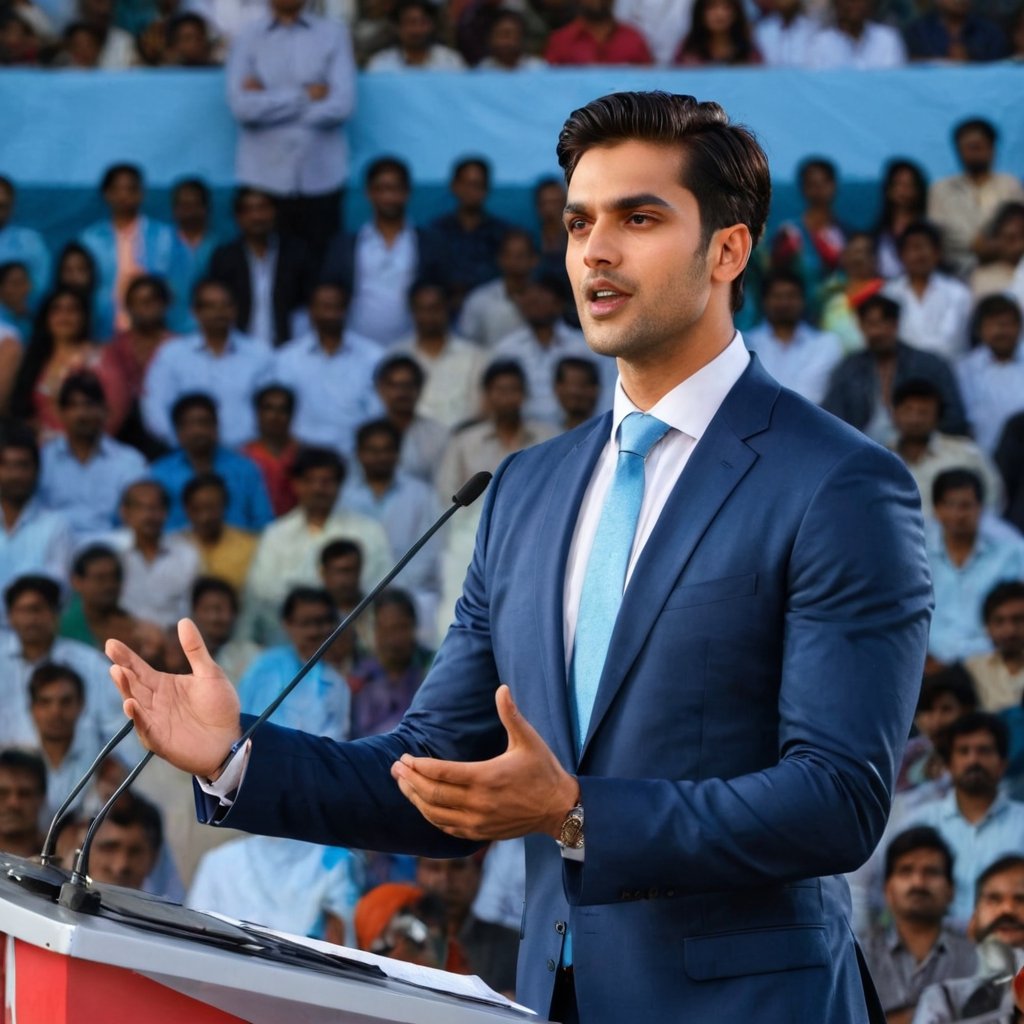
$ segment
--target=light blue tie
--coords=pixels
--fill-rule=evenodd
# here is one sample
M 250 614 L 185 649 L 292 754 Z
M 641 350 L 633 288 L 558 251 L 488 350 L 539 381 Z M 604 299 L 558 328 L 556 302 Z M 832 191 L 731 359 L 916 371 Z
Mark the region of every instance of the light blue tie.
M 667 424 L 648 414 L 631 413 L 622 421 L 619 431 L 619 453 L 614 477 L 606 497 L 584 577 L 569 675 L 577 754 L 582 750 L 613 630 L 625 587 L 626 575 L 644 493 L 644 464 L 648 453 L 669 429 Z

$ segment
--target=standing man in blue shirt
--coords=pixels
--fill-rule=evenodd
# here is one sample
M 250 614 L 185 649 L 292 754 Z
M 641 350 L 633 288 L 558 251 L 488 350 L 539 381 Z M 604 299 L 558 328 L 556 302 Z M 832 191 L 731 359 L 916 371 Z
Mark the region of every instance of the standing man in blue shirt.
M 233 43 L 227 65 L 228 103 L 240 127 L 236 164 L 238 181 L 265 190 L 278 198 L 282 232 L 295 234 L 307 243 L 314 265 L 319 265 L 327 245 L 339 225 L 343 188 L 348 174 L 348 151 L 341 127 L 352 114 L 355 102 L 355 67 L 350 36 L 346 25 L 304 12 L 305 0 L 271 0 L 268 12 L 244 28 Z

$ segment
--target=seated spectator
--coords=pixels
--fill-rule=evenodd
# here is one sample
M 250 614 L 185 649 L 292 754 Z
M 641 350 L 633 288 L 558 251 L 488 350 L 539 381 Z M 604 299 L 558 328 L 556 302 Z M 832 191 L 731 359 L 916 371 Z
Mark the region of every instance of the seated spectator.
M 546 67 L 546 62 L 538 56 L 525 52 L 525 39 L 526 35 L 525 20 L 519 11 L 499 7 L 491 21 L 487 37 L 487 53 L 476 66 L 483 70 L 524 71 L 536 70 Z
M 485 206 L 490 186 L 490 165 L 480 157 L 467 157 L 459 160 L 453 169 L 449 188 L 456 201 L 456 209 L 439 217 L 431 223 L 430 228 L 438 247 L 437 258 L 444 269 L 444 281 L 451 289 L 457 307 L 470 290 L 499 276 L 500 270 L 497 261 L 498 250 L 511 225 L 488 213 Z
M 1008 56 L 1010 49 L 1008 40 L 1000 25 L 972 12 L 972 0 L 936 0 L 934 9 L 917 18 L 907 26 L 904 35 L 909 56 L 912 61 L 938 61 L 958 63 L 970 62 L 974 63 L 1001 60 Z
M 567 195 L 564 179 L 544 177 L 535 185 L 533 193 L 533 206 L 536 216 L 536 241 L 542 269 L 558 274 L 566 275 L 565 266 L 565 256 L 568 238 L 563 219 Z
M 397 44 L 374 53 L 365 66 L 368 72 L 409 70 L 454 71 L 465 69 L 465 63 L 459 52 L 436 42 L 438 13 L 434 5 L 427 0 L 400 0 L 395 6 L 393 14 Z
M 153 623 L 139 619 L 124 608 L 121 601 L 123 570 L 117 554 L 111 547 L 101 544 L 91 544 L 76 554 L 71 573 L 72 597 L 60 616 L 59 633 L 61 637 L 79 642 L 102 652 L 108 638 L 117 638 L 147 659 L 162 662 L 164 654 L 164 639 L 161 629 Z
M 753 27 L 754 43 L 765 64 L 774 67 L 808 68 L 812 62 L 812 50 L 820 27 L 816 21 L 804 13 L 802 0 L 770 0 L 763 7 L 766 13 Z
M 562 318 L 566 298 L 561 279 L 540 273 L 532 279 L 519 297 L 519 305 L 527 326 L 508 334 L 493 349 L 494 360 L 518 362 L 526 374 L 527 396 L 522 415 L 531 420 L 556 425 L 560 424 L 561 414 L 553 389 L 556 366 L 561 359 L 569 355 L 593 359 L 601 373 L 612 373 L 610 360 L 596 355 L 588 348 L 581 332 L 568 326 Z
M 5 8 L 0 15 L 0 67 L 25 67 L 38 66 L 44 46 L 41 37 L 49 34 L 49 21 L 40 9 L 30 4 L 17 4 Z
M 898 277 L 905 271 L 899 256 L 899 241 L 905 229 L 912 224 L 925 220 L 928 185 L 926 176 L 918 164 L 903 158 L 895 158 L 886 165 L 881 186 L 881 212 L 874 232 L 877 248 L 878 267 L 882 277 L 889 279 Z
M 146 799 L 127 792 L 118 802 L 96 831 L 89 859 L 89 877 L 95 882 L 120 886 L 180 900 L 183 894 L 173 864 L 169 865 L 174 881 L 170 892 L 163 887 L 161 859 L 167 856 L 164 846 L 162 821 L 159 810 Z
M 1024 805 L 1000 793 L 999 786 L 1007 767 L 1008 737 L 1005 724 L 996 716 L 983 712 L 974 712 L 954 720 L 940 737 L 939 751 L 947 765 L 953 784 L 952 792 L 923 803 L 917 807 L 906 824 L 926 825 L 936 829 L 952 850 L 954 858 L 954 898 L 950 915 L 954 926 L 964 927 L 971 917 L 973 886 L 983 868 L 1004 854 L 1019 851 L 1024 845 Z
M 414 282 L 409 292 L 409 302 L 414 328 L 413 336 L 395 348 L 396 354 L 405 354 L 415 359 L 423 371 L 425 379 L 417 407 L 424 416 L 450 428 L 475 417 L 479 411 L 479 395 L 477 385 L 483 362 L 483 355 L 479 348 L 450 330 L 448 296 L 443 286 L 426 280 Z
M 257 433 L 255 439 L 242 446 L 241 452 L 254 462 L 261 471 L 275 518 L 281 516 L 294 508 L 296 500 L 291 481 L 291 472 L 300 444 L 291 431 L 295 407 L 295 396 L 291 389 L 279 384 L 273 383 L 263 387 L 254 395 L 253 402 L 255 410 Z
M 895 439 L 896 429 L 892 419 L 892 396 L 896 387 L 911 379 L 926 379 L 936 386 L 942 397 L 942 411 L 939 429 L 945 434 L 965 434 L 966 425 L 958 389 L 952 371 L 944 360 L 934 354 L 921 351 L 899 340 L 898 329 L 900 310 L 897 302 L 885 296 L 876 294 L 862 301 L 856 311 L 867 346 L 864 351 L 847 356 L 834 370 L 822 406 L 882 444 L 891 444 Z
M 265 2 L 252 3 L 245 0 L 188 0 L 183 6 L 187 10 L 194 11 L 202 17 L 217 40 L 221 49 L 227 51 L 240 32 L 267 12 L 268 6 Z
M 111 433 L 152 459 L 167 450 L 163 443 L 148 433 L 143 423 L 140 405 L 146 371 L 159 348 L 174 336 L 167 326 L 167 316 L 171 301 L 170 291 L 162 278 L 150 275 L 143 275 L 134 279 L 127 288 L 125 302 L 130 327 L 116 333 L 112 341 L 103 347 L 97 369 L 102 380 L 112 382 L 111 397 L 120 400 L 121 408 L 111 408 L 108 423 Z
M 932 489 L 935 478 L 947 469 L 964 468 L 976 473 L 983 484 L 986 496 L 986 507 L 997 513 L 1002 506 L 1002 482 L 993 464 L 981 449 L 970 438 L 947 435 L 939 431 L 938 426 L 942 416 L 942 395 L 934 383 L 924 379 L 908 379 L 894 389 L 892 397 L 892 417 L 897 436 L 890 446 L 904 462 L 918 486 L 921 496 L 922 509 L 926 517 L 932 515 Z
M 176 442 L 170 412 L 179 398 L 195 391 L 198 382 L 214 400 L 221 429 L 221 442 L 234 448 L 255 436 L 255 420 L 252 403 L 254 393 L 269 380 L 273 363 L 273 351 L 261 341 L 237 331 L 232 325 L 235 319 L 235 305 L 228 287 L 215 280 L 207 279 L 198 283 L 193 292 L 193 311 L 200 328 L 196 334 L 169 341 L 158 350 L 146 372 L 141 403 L 143 421 L 148 431 L 170 447 Z
M 319 558 L 319 577 L 323 587 L 330 595 L 338 611 L 340 620 L 346 618 L 365 598 L 361 585 L 363 558 L 360 546 L 353 541 L 341 538 L 330 542 L 322 548 Z M 338 664 L 347 675 L 356 663 L 369 656 L 374 644 L 373 613 L 372 605 L 334 642 L 336 647 L 346 649 Z
M 602 383 L 598 366 L 592 358 L 565 356 L 556 363 L 554 378 L 554 393 L 562 415 L 560 425 L 563 431 L 569 431 L 581 425 L 595 415 L 602 392 Z
M 0 749 L 0 807 L 4 811 L 0 816 L 0 850 L 12 855 L 29 858 L 38 856 L 42 849 L 44 836 L 40 828 L 40 821 L 45 803 L 47 783 L 45 766 L 41 757 L 36 753 L 18 749 Z
M 22 346 L 31 335 L 32 327 L 32 309 L 30 301 L 33 290 L 33 283 L 26 263 L 13 260 L 0 264 L 0 329 L 6 335 L 12 336 L 18 343 L 16 351 L 20 354 L 9 373 L 16 371 Z
M 396 28 L 394 16 L 395 0 L 361 0 L 357 5 L 356 18 L 352 26 L 353 45 L 358 66 L 363 69 L 373 55 L 395 44 L 396 40 Z
M 184 528 L 189 520 L 184 497 L 189 483 L 200 476 L 215 474 L 220 478 L 227 502 L 223 520 L 230 526 L 246 531 L 259 531 L 274 518 L 262 475 L 254 461 L 220 444 L 218 414 L 215 402 L 206 394 L 193 392 L 182 396 L 173 404 L 171 416 L 179 446 L 177 450 L 158 459 L 151 466 L 151 476 L 160 483 L 169 496 L 171 504 L 165 528 L 172 531 Z
M 185 903 L 196 910 L 221 914 L 283 932 L 320 939 L 339 945 L 352 945 L 355 940 L 353 916 L 361 891 L 362 870 L 359 856 L 344 848 L 320 846 L 287 838 L 250 835 L 219 846 L 202 857 Z
M 974 437 L 986 452 L 994 453 L 1006 423 L 1015 414 L 1024 410 L 1024 348 L 1020 343 L 1022 320 L 1021 309 L 1014 300 L 1002 295 L 994 295 L 981 300 L 974 310 L 972 332 L 982 343 L 961 358 L 957 366 L 957 377 Z
M 930 536 L 927 548 L 932 573 L 935 601 L 928 651 L 937 661 L 946 664 L 991 651 L 991 638 L 985 633 L 982 615 L 983 603 L 993 586 L 999 582 L 1024 579 L 1024 542 L 1017 536 L 996 535 L 980 528 L 984 494 L 983 484 L 977 474 L 965 469 L 950 469 L 938 475 L 933 482 L 934 514 L 940 528 Z
M 85 682 L 85 720 L 81 727 L 84 739 L 97 742 L 96 749 L 121 727 L 124 719 L 120 697 L 111 691 L 108 660 L 96 650 L 84 644 L 57 636 L 60 590 L 55 582 L 43 576 L 28 574 L 16 578 L 4 591 L 4 601 L 10 628 L 0 639 L 0 705 L 5 709 L 0 719 L 0 745 L 11 744 L 33 746 L 37 743 L 35 727 L 30 716 L 28 682 L 33 671 L 44 663 L 57 663 L 74 669 Z
M 397 561 L 431 525 L 441 512 L 435 492 L 428 483 L 397 471 L 402 436 L 389 420 L 381 419 L 365 423 L 358 429 L 355 454 L 359 469 L 346 484 L 341 499 L 341 509 L 375 520 L 382 526 L 388 539 L 392 561 Z M 436 633 L 436 616 L 440 587 L 440 540 L 427 543 L 403 572 L 403 584 L 414 596 L 419 620 L 423 625 L 422 637 L 432 640 Z
M 733 66 L 761 64 L 761 56 L 754 45 L 751 30 L 742 3 L 737 0 L 695 0 L 692 15 L 692 27 L 681 45 L 675 60 L 676 64 L 690 67 L 713 66 Z
M 241 529 L 226 522 L 226 511 L 230 503 L 229 490 L 223 479 L 215 473 L 204 472 L 191 478 L 183 489 L 182 500 L 190 528 L 181 531 L 181 536 L 193 544 L 199 556 L 202 573 L 223 579 L 239 590 L 243 590 L 258 541 L 258 535 L 250 530 Z
M 31 745 L 40 752 L 45 763 L 47 780 L 45 818 L 52 817 L 90 766 L 101 748 L 101 740 L 87 728 L 78 728 L 85 708 L 85 685 L 80 675 L 68 666 L 44 662 L 33 671 L 28 682 L 29 707 L 36 734 L 36 741 Z M 71 807 L 80 807 L 83 799 L 81 794 Z
M 324 642 L 338 623 L 337 611 L 325 590 L 298 585 L 289 591 L 279 611 L 288 643 L 270 648 L 253 661 L 238 684 L 242 713 L 258 715 L 271 703 Z M 332 646 L 309 672 L 298 686 L 270 717 L 271 723 L 340 741 L 350 737 L 350 687 L 337 666 L 337 653 Z
M 318 579 L 318 557 L 320 549 L 332 540 L 344 537 L 360 543 L 364 556 L 364 578 L 372 582 L 381 579 L 390 567 L 389 545 L 382 527 L 371 519 L 343 511 L 335 511 L 345 475 L 345 464 L 333 449 L 311 448 L 300 449 L 293 470 L 293 483 L 298 500 L 298 507 L 268 526 L 263 532 L 250 570 L 245 599 L 246 636 L 261 643 L 273 642 L 280 635 L 279 614 L 281 603 L 292 588 L 301 585 L 314 585 Z
M 962 173 L 941 179 L 932 184 L 928 200 L 928 219 L 938 225 L 942 232 L 945 258 L 955 272 L 966 277 L 979 261 L 986 262 L 996 255 L 988 232 L 993 219 L 1004 203 L 1024 201 L 1024 187 L 1016 175 L 994 171 L 998 133 L 990 122 L 982 118 L 971 118 L 960 123 L 954 128 L 953 139 Z
M 97 271 L 96 289 L 92 297 L 99 331 L 99 340 L 106 341 L 117 331 L 126 330 L 130 325 L 125 299 L 128 286 L 135 277 L 147 273 L 163 277 L 167 282 L 177 304 L 171 314 L 171 325 L 179 327 L 184 311 L 184 290 L 187 277 L 187 257 L 171 225 L 151 219 L 141 212 L 144 198 L 143 172 L 133 164 L 115 164 L 106 169 L 99 190 L 110 216 L 89 226 L 81 235 L 81 243 L 92 257 Z M 91 3 L 105 3 L 112 7 L 110 0 L 85 0 Z
M 214 249 L 209 262 L 209 277 L 225 286 L 233 298 L 235 310 L 234 322 L 238 330 L 272 347 L 282 344 L 293 336 L 297 322 L 296 315 L 306 306 L 313 269 L 302 241 L 278 232 L 277 202 L 270 192 L 243 185 L 235 192 L 234 213 L 240 234 L 237 238 Z
M 897 793 L 900 797 L 909 790 L 930 794 L 939 791 L 948 792 L 948 771 L 936 748 L 940 734 L 951 722 L 965 714 L 978 710 L 978 701 L 972 678 L 962 665 L 955 664 L 929 673 L 924 678 L 914 719 L 915 734 L 908 742 L 903 758 L 897 783 Z M 894 811 L 902 811 L 904 801 L 898 799 L 894 804 Z
M 448 967 L 447 925 L 443 904 L 439 898 L 412 884 L 392 881 L 381 884 L 371 889 L 359 900 L 355 909 L 354 926 L 358 948 L 393 959 L 435 969 Z
M 65 582 L 70 564 L 73 542 L 70 526 L 61 514 L 44 508 L 38 494 L 40 470 L 40 454 L 33 435 L 28 429 L 14 424 L 0 432 L 0 588 L 6 588 L 15 578 L 31 573 L 41 573 L 56 581 Z
M 194 547 L 183 538 L 164 532 L 170 505 L 169 496 L 161 484 L 152 479 L 131 484 L 121 497 L 120 516 L 125 527 L 111 536 L 111 543 L 119 553 L 124 571 L 122 597 L 124 604 L 140 617 L 153 622 L 165 629 L 172 627 L 187 613 L 191 588 L 199 570 L 199 557 Z
M 186 68 L 208 68 L 216 66 L 218 62 L 213 59 L 213 45 L 206 19 L 192 12 L 186 11 L 169 19 L 166 28 L 166 47 L 163 54 L 163 64 L 167 66 Z
M 544 54 L 545 61 L 553 65 L 650 65 L 653 60 L 646 41 L 640 32 L 615 18 L 613 14 L 613 0 L 582 0 L 577 4 L 578 16 L 567 25 L 551 33 Z
M 352 694 L 352 738 L 388 733 L 399 724 L 423 681 L 432 661 L 433 653 L 417 643 L 417 615 L 416 606 L 410 594 L 397 588 L 388 588 L 374 600 L 374 640 L 372 654 L 359 662 L 349 674 L 348 679 Z
M 898 251 L 905 273 L 886 285 L 883 293 L 899 302 L 901 310 L 899 329 L 901 339 L 909 344 L 952 360 L 961 355 L 968 348 L 968 330 L 972 303 L 970 290 L 959 280 L 939 271 L 942 249 L 940 232 L 928 222 L 918 222 L 907 227 L 900 237 Z
M 208 576 L 201 576 L 194 582 L 191 598 L 191 615 L 211 655 L 223 669 L 228 678 L 234 681 L 241 679 L 254 659 L 262 652 L 262 648 L 248 640 L 235 636 L 239 613 L 238 591 L 225 580 Z
M 64 28 L 61 37 L 62 48 L 53 61 L 54 66 L 82 70 L 99 70 L 105 39 L 103 32 L 93 24 L 82 21 L 73 21 Z
M 75 544 L 79 545 L 115 528 L 118 498 L 127 485 L 147 475 L 148 468 L 141 454 L 135 449 L 116 441 L 103 432 L 108 410 L 102 384 L 96 375 L 88 371 L 81 371 L 66 378 L 60 388 L 57 403 L 65 435 L 54 437 L 42 447 L 38 497 L 43 507 L 61 514 L 71 528 Z
M 838 174 L 833 162 L 819 156 L 803 160 L 798 169 L 797 176 L 804 208 L 798 220 L 783 223 L 769 243 L 770 269 L 791 271 L 799 275 L 804 282 L 805 294 L 816 298 L 819 290 L 827 278 L 839 269 L 847 240 L 845 231 L 839 223 L 833 209 L 838 189 Z M 813 301 L 809 320 L 815 320 L 818 312 Z
M 993 649 L 988 653 L 974 655 L 966 659 L 965 666 L 973 678 L 983 711 L 997 712 L 1020 705 L 1024 696 L 1024 583 L 1020 579 L 997 584 L 985 597 L 982 609 L 982 619 Z
M 440 280 L 443 270 L 437 259 L 437 244 L 431 233 L 410 223 L 407 213 L 412 184 L 409 168 L 402 160 L 385 156 L 371 162 L 365 174 L 365 190 L 372 212 L 371 219 L 356 231 L 341 233 L 332 240 L 321 271 L 321 280 L 341 284 L 352 298 L 347 319 L 350 330 L 386 348 L 406 336 L 412 326 L 408 309 L 394 299 L 405 294 L 418 277 Z
M 449 430 L 445 425 L 420 413 L 418 408 L 425 382 L 425 375 L 419 363 L 409 355 L 397 354 L 384 359 L 373 374 L 378 396 L 384 408 L 384 415 L 399 431 L 403 439 L 399 468 L 409 475 L 428 482 L 432 481 L 448 444 Z
M 130 33 L 115 24 L 115 0 L 78 0 L 78 15 L 81 21 L 95 30 L 103 40 L 97 66 L 104 71 L 126 70 L 137 63 L 137 56 L 134 40 Z
M 976 954 L 974 945 L 969 939 L 943 924 L 954 895 L 953 854 L 939 833 L 933 828 L 921 826 L 903 831 L 889 843 L 885 855 L 885 902 L 891 916 L 891 923 L 886 929 L 874 929 L 864 947 L 864 955 L 887 1021 L 909 1022 L 923 991 L 927 986 L 952 978 L 968 977 L 975 972 Z
M 1013 294 L 1015 277 L 1024 268 L 1024 203 L 1008 202 L 1001 207 L 993 220 L 990 231 L 993 244 L 993 258 L 991 262 L 978 266 L 972 271 L 969 281 L 972 293 L 975 299 L 1009 291 Z
M 377 344 L 349 329 L 347 325 L 348 295 L 342 285 L 323 281 L 314 288 L 309 305 L 311 331 L 289 342 L 275 353 L 269 378 L 291 390 L 296 400 L 292 430 L 301 444 L 330 447 L 344 454 L 352 453 L 355 429 L 358 424 L 379 413 L 380 406 L 372 386 L 374 371 L 383 353 Z
M 499 248 L 497 260 L 501 275 L 494 280 L 478 286 L 467 295 L 462 307 L 458 329 L 461 336 L 484 348 L 491 349 L 507 335 L 526 326 L 518 301 L 528 284 L 538 262 L 538 255 L 532 237 L 523 229 L 513 228 L 506 233 Z
M 914 1024 L 944 1024 L 956 1021 L 1011 1021 L 1015 1018 L 1013 987 L 1001 978 L 1013 976 L 1017 962 L 1001 965 L 995 975 L 981 958 L 971 977 L 938 982 L 923 992 Z M 979 944 L 991 937 L 1010 949 L 1018 959 L 1024 949 L 1024 858 L 1014 853 L 1007 853 L 988 865 L 974 882 L 974 907 L 968 930 L 969 937 Z
M 834 23 L 823 28 L 815 40 L 812 55 L 811 67 L 818 69 L 849 68 L 859 70 L 868 70 L 900 67 L 906 63 L 906 50 L 898 30 L 871 19 L 875 5 L 873 0 L 834 0 Z
M 815 329 L 803 318 L 806 310 L 805 287 L 803 279 L 793 271 L 780 270 L 770 273 L 763 278 L 761 304 L 765 322 L 743 334 L 747 347 L 758 356 L 767 371 L 781 383 L 814 403 L 820 403 L 825 395 L 831 373 L 843 356 L 842 344 L 835 335 Z
M 63 246 L 56 260 L 51 291 L 67 288 L 78 292 L 90 311 L 89 328 L 87 332 L 91 338 L 102 339 L 106 337 L 94 301 L 98 278 L 96 262 L 88 249 L 76 241 L 72 241 Z
M 36 326 L 15 379 L 11 402 L 12 415 L 35 427 L 44 439 L 63 433 L 57 401 L 61 386 L 70 375 L 83 370 L 99 370 L 101 348 L 88 337 L 89 315 L 86 300 L 78 291 L 59 286 L 44 301 L 37 319 Z
M 31 283 L 32 295 L 32 305 L 49 288 L 51 271 L 51 255 L 42 235 L 35 229 L 12 222 L 17 196 L 15 185 L 9 177 L 0 176 L 0 264 L 16 262 L 24 265 Z
M 999 469 L 1006 487 L 1007 500 L 1005 518 L 1024 534 L 1024 411 L 1010 417 L 1006 422 L 994 455 L 994 460 Z
M 218 247 L 218 241 L 210 226 L 211 196 L 209 187 L 201 178 L 184 178 L 175 183 L 171 191 L 172 221 L 188 261 L 187 286 L 190 292 L 195 283 L 208 275 L 210 262 L 213 253 Z M 182 15 L 181 19 L 186 25 L 191 15 Z
M 472 969 L 468 950 L 464 942 L 471 936 L 474 923 L 470 909 L 480 887 L 482 860 L 478 855 L 460 858 L 440 859 L 417 857 L 416 883 L 428 894 L 440 899 L 444 907 L 447 926 L 448 949 L 444 968 L 455 973 L 470 973 Z

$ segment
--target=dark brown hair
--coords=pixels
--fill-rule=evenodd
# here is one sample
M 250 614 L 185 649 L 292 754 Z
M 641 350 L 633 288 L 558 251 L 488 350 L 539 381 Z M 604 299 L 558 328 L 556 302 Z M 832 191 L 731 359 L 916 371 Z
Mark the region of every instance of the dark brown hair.
M 767 157 L 751 131 L 730 121 L 722 106 L 713 102 L 699 102 L 692 96 L 653 91 L 613 93 L 595 100 L 571 113 L 560 133 L 556 153 L 568 184 L 581 156 L 591 148 L 632 141 L 678 146 L 685 157 L 681 162 L 681 184 L 693 194 L 700 209 L 702 242 L 706 249 L 715 230 L 741 223 L 748 227 L 755 248 L 763 232 L 771 197 L 771 183 Z M 732 307 L 735 312 L 743 303 L 743 272 L 732 284 Z

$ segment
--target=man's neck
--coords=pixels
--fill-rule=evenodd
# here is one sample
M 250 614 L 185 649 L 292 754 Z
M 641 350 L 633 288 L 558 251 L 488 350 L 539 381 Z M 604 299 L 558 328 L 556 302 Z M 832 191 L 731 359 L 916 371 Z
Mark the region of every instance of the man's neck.
M 964 175 L 967 180 L 973 185 L 977 187 L 983 187 L 993 176 L 993 169 L 990 167 L 980 170 L 965 170 Z
M 408 414 L 396 412 L 387 412 L 387 418 L 399 431 L 403 435 L 410 427 L 415 417 L 414 411 Z
M 70 749 L 72 744 L 72 736 L 64 740 L 49 740 L 42 737 L 40 741 L 40 747 L 50 765 L 57 769 L 62 764 Z
M 408 660 L 391 658 L 378 656 L 378 662 L 384 670 L 389 679 L 395 681 L 399 681 L 409 669 L 411 664 Z
M 378 498 L 382 497 L 390 490 L 394 483 L 394 475 L 384 478 L 366 479 L 366 483 L 371 492 Z
M 516 415 L 493 420 L 494 427 L 495 431 L 499 438 L 507 448 L 518 441 L 522 428 L 522 416 Z
M 795 339 L 799 324 L 795 322 L 793 323 L 775 323 L 770 325 L 775 339 L 787 345 Z
M 216 545 L 222 540 L 226 528 L 226 524 L 222 522 L 214 527 L 206 529 L 201 533 L 196 531 L 196 537 L 199 543 L 206 547 L 211 547 Z
M 380 214 L 375 214 L 373 222 L 375 228 L 390 247 L 405 229 L 405 218 L 404 213 L 398 217 L 386 217 Z
M 27 644 L 23 640 L 21 643 L 21 654 L 23 659 L 30 664 L 34 664 L 49 656 L 53 646 L 53 637 L 47 642 L 43 642 Z
M 424 64 L 428 61 L 433 44 L 428 42 L 426 45 L 412 48 L 407 46 L 402 48 L 402 54 L 405 64 L 411 66 L 419 66 Z
M 250 236 L 245 239 L 245 244 L 249 251 L 253 253 L 258 259 L 264 259 L 270 248 L 271 236 L 266 236 Z
M 897 932 L 903 944 L 919 964 L 924 961 L 935 946 L 941 932 L 941 922 L 923 922 L 911 920 L 904 918 L 896 918 L 895 925 Z
M 989 812 L 996 799 L 996 793 L 976 794 L 969 794 L 957 789 L 955 793 L 958 809 L 963 818 L 970 824 L 975 824 L 983 819 Z
M 535 325 L 531 327 L 532 332 L 535 339 L 542 347 L 546 349 L 550 347 L 555 338 L 555 324 L 545 324 L 543 325 Z
M 67 436 L 69 450 L 77 461 L 83 464 L 88 462 L 98 453 L 102 438 L 102 434 L 89 438 L 83 437 Z
M 607 40 L 613 32 L 616 24 L 613 17 L 609 16 L 595 20 L 584 18 L 582 20 L 589 33 L 596 39 L 603 42 Z
M 329 333 L 317 332 L 318 341 L 321 347 L 328 355 L 335 355 L 341 347 L 343 342 L 343 333 Z
M 933 275 L 929 273 L 922 275 L 908 275 L 908 282 L 913 293 L 919 298 L 923 296 Z
M 973 553 L 978 535 L 974 534 L 969 536 L 945 537 L 944 542 L 948 556 L 954 565 L 959 567 L 966 563 Z
M 1013 675 L 1024 669 L 1024 651 L 1008 654 L 1003 652 L 999 652 L 1000 659 L 1009 673 Z
M 258 443 L 273 455 L 278 456 L 290 446 L 292 440 L 289 434 L 278 437 L 274 437 L 266 435 L 261 435 L 258 439 Z
M 462 228 L 467 231 L 471 231 L 476 229 L 483 223 L 483 207 L 475 208 L 459 207 L 455 213 L 456 218 Z
M 843 33 L 855 39 L 859 40 L 864 33 L 868 23 L 865 19 L 864 21 L 842 21 L 838 23 L 838 26 Z
M 567 414 L 563 421 L 563 429 L 567 432 L 581 425 L 590 418 L 590 414 Z
M 5 528 L 9 530 L 14 527 L 29 501 L 17 502 L 7 498 L 0 498 L 0 510 L 2 510 Z
M 130 214 L 113 214 L 111 219 L 116 230 L 124 230 L 132 227 L 137 224 L 139 217 L 138 212 Z
M 198 225 L 178 225 L 179 234 L 183 241 L 192 248 L 201 243 L 206 233 L 206 224 L 200 224 Z
M 321 512 L 317 510 L 303 509 L 303 513 L 308 527 L 317 530 L 322 529 L 330 515 L 330 511 Z
M 441 333 L 428 335 L 422 334 L 417 335 L 415 344 L 417 348 L 432 357 L 438 357 L 443 351 L 447 341 L 447 334 Z
M 214 472 L 215 454 L 215 449 L 207 453 L 196 453 L 184 452 L 187 462 L 194 471 L 195 476 L 202 474 Z
M 215 334 L 207 332 L 203 334 L 203 339 L 206 346 L 214 352 L 219 355 L 226 349 L 230 336 L 230 331 Z
M 897 443 L 896 450 L 905 463 L 916 466 L 927 454 L 929 438 L 909 438 L 901 437 Z
M 155 560 L 160 552 L 160 536 L 154 539 L 139 537 L 136 533 L 135 540 L 135 547 L 142 555 L 147 562 L 151 562 Z

